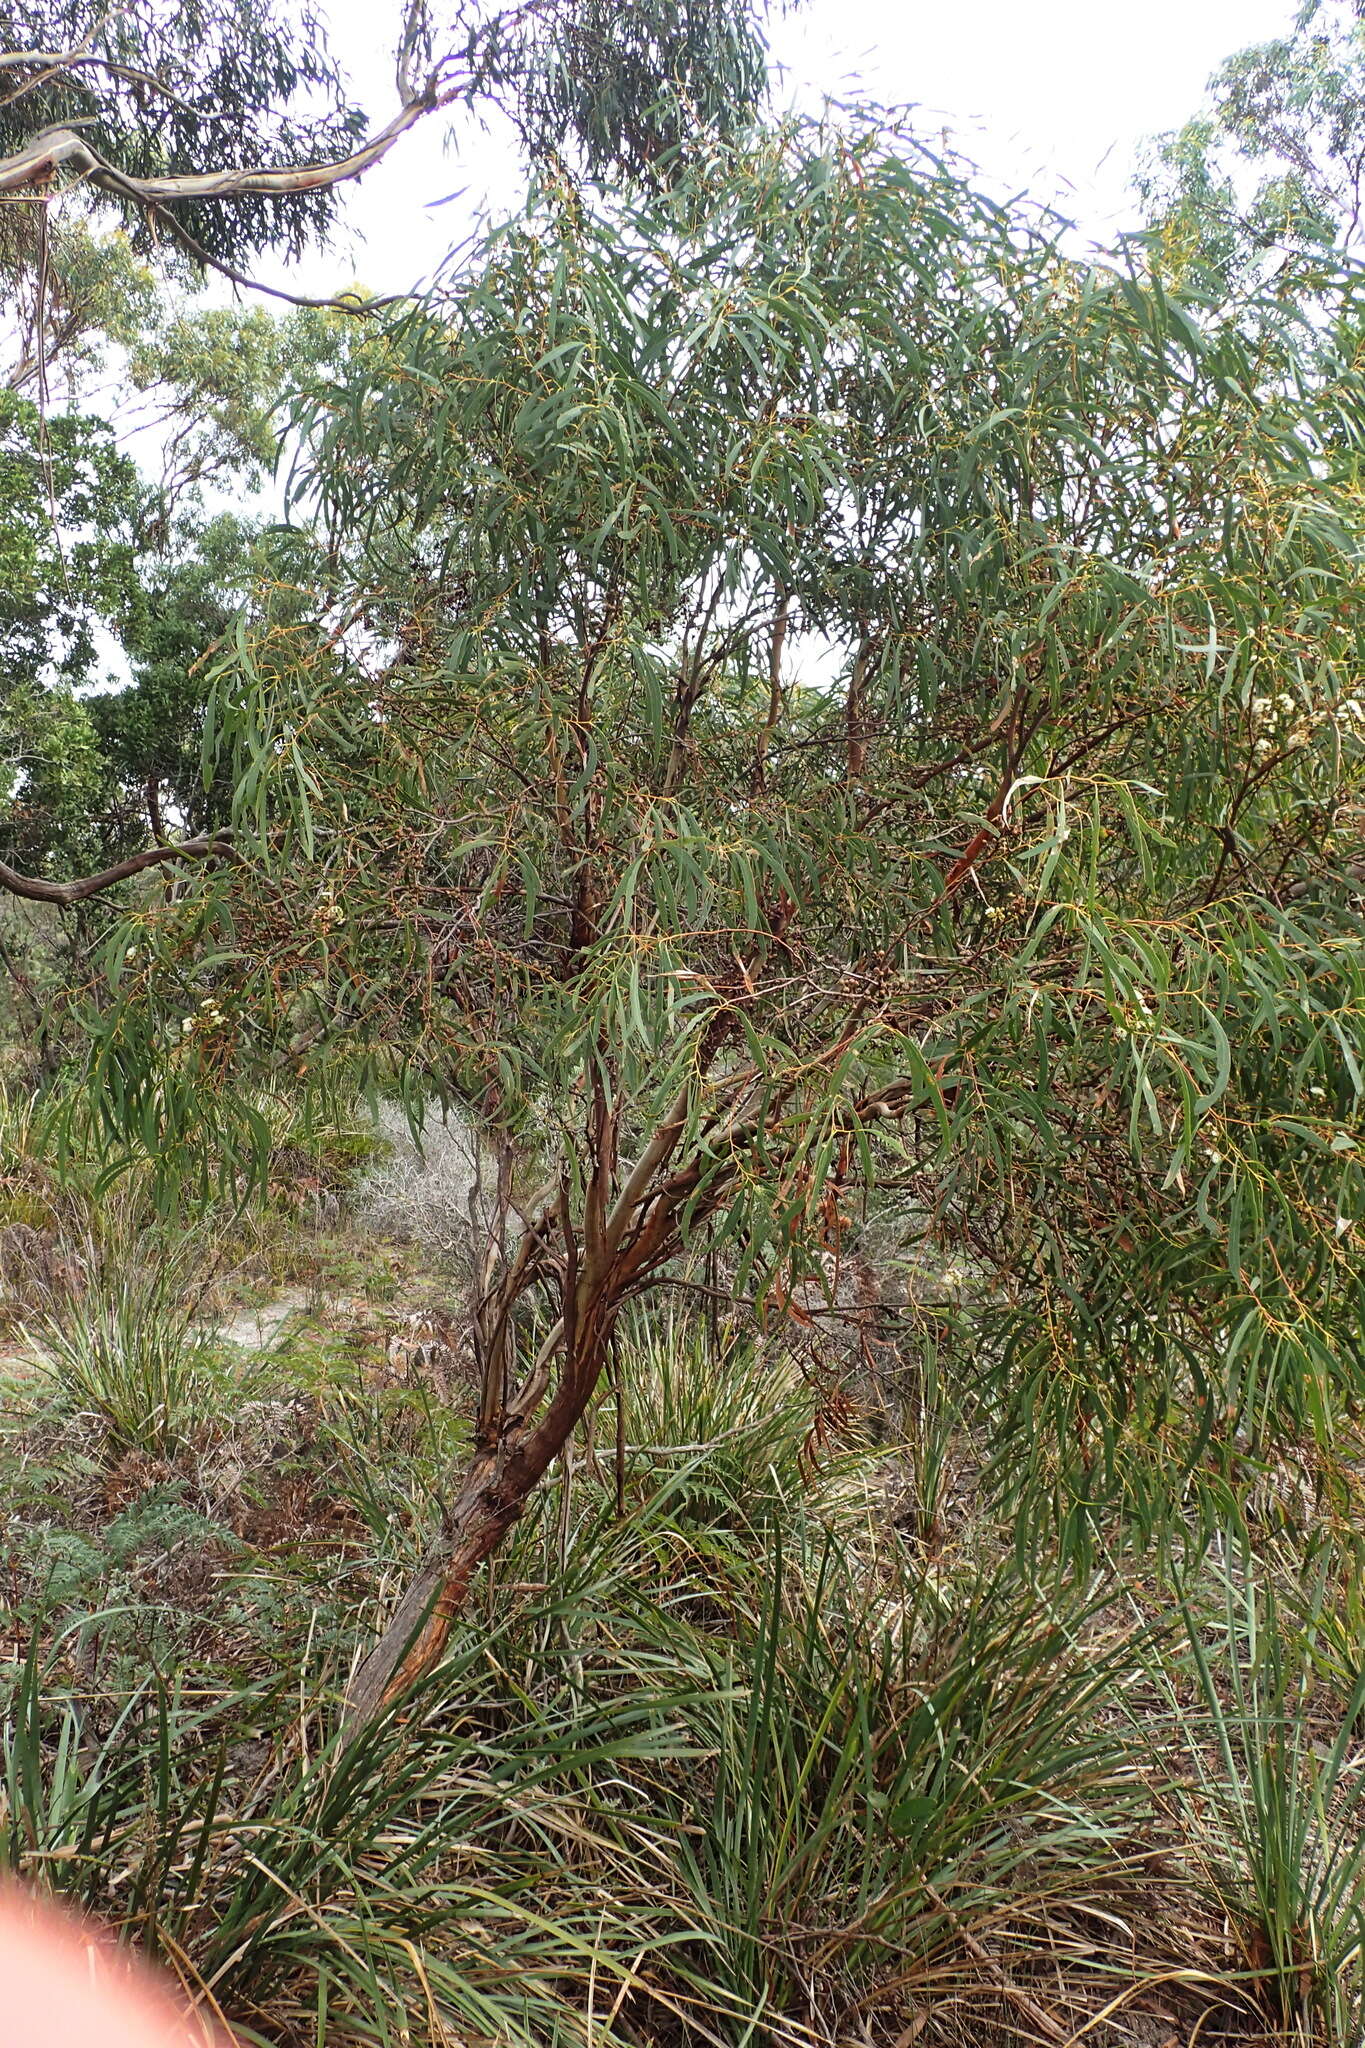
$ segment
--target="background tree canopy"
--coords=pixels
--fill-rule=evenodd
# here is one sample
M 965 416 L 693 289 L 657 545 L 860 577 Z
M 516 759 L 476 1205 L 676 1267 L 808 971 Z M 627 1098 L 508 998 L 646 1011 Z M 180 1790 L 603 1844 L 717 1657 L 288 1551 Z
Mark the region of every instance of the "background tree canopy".
M 305 310 L 278 321 L 263 313 L 201 308 L 170 294 L 146 304 L 122 298 L 113 330 L 83 335 L 77 363 L 66 362 L 73 404 L 45 410 L 15 390 L 0 398 L 0 444 L 8 508 L 0 540 L 5 572 L 0 608 L 0 714 L 7 778 L 0 792 L 0 857 L 44 875 L 64 878 L 135 851 L 169 819 L 199 827 L 208 817 L 201 760 L 202 714 L 208 685 L 202 659 L 223 635 L 263 568 L 272 546 L 263 517 L 218 508 L 258 496 L 274 462 L 281 385 L 345 354 L 349 324 L 343 317 Z M 99 358 L 114 354 L 129 386 L 121 436 L 94 409 Z
M 1365 20 L 1358 0 L 1301 0 L 1287 35 L 1230 56 L 1210 81 L 1207 105 L 1176 133 L 1159 139 L 1138 182 L 1157 230 L 1161 259 L 1174 277 L 1224 289 L 1276 271 L 1289 289 L 1309 285 L 1336 246 L 1353 251 L 1359 243 L 1365 188 Z

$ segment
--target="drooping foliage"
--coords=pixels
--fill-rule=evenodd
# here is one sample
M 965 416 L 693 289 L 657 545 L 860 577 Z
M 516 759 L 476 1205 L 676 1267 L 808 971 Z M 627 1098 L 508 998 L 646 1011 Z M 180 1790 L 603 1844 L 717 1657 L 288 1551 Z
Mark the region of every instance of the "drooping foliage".
M 11 83 L 0 106 L 0 155 L 17 150 L 43 128 L 78 124 L 89 143 L 130 178 L 221 172 L 243 164 L 324 163 L 345 156 L 366 129 L 366 115 L 331 54 L 322 21 L 312 7 L 257 0 L 148 0 L 111 10 L 90 0 L 15 0 L 0 23 L 0 53 L 10 61 L 4 77 Z M 284 196 L 245 193 L 226 206 L 212 196 L 177 199 L 177 219 L 209 254 L 238 263 L 277 245 L 296 256 L 334 217 L 335 192 L 325 185 Z M 154 222 L 128 209 L 128 227 L 141 247 L 153 246 Z
M 607 0 L 572 0 L 572 4 L 543 9 L 512 10 L 488 20 L 478 6 L 469 10 L 470 46 L 478 67 L 479 89 L 497 98 L 515 122 L 529 158 L 539 162 L 577 155 L 592 176 L 615 172 L 648 177 L 670 164 L 701 134 L 729 135 L 742 128 L 761 99 L 766 79 L 760 8 L 744 0 L 656 0 L 624 10 Z
M 203 715 L 209 687 L 207 664 L 269 558 L 269 545 L 256 526 L 225 514 L 184 531 L 180 545 L 144 572 L 143 600 L 137 631 L 128 644 L 129 679 L 120 687 L 87 698 L 84 705 L 99 740 L 107 772 L 124 797 L 137 796 L 144 818 L 148 784 L 153 788 L 152 807 L 164 832 L 170 819 L 196 832 L 222 820 L 228 799 L 220 777 L 203 777 Z M 118 848 L 112 841 L 104 849 L 112 856 Z
M 536 1154 L 545 1200 L 493 1253 L 481 1341 L 500 1379 L 481 1423 L 504 1509 L 546 1446 L 539 1433 L 589 1400 L 615 1314 L 705 1228 L 775 1312 L 803 1271 L 831 1281 L 873 1186 L 966 1282 L 959 1305 L 925 1310 L 924 1343 L 959 1345 L 984 1396 L 1023 1412 L 1068 1501 L 1139 1442 L 1163 1461 L 1231 1458 L 1288 1431 L 1323 1429 L 1357 1383 L 1361 1321 L 1362 738 L 1359 453 L 1364 399 L 1348 305 L 1329 333 L 1276 307 L 1213 309 L 1122 271 L 1078 269 L 1041 221 L 997 210 L 906 138 L 795 130 L 637 205 L 549 188 L 301 414 L 300 500 L 322 508 L 336 568 L 309 621 L 261 610 L 218 679 L 213 736 L 233 762 L 235 855 L 110 941 L 117 1000 L 99 1022 L 91 1079 L 117 1132 L 143 1132 L 181 1161 L 233 1110 L 235 1078 L 342 1043 L 376 1084 L 456 1097 Z M 523 1305 L 540 1298 L 559 1321 L 514 1372 Z

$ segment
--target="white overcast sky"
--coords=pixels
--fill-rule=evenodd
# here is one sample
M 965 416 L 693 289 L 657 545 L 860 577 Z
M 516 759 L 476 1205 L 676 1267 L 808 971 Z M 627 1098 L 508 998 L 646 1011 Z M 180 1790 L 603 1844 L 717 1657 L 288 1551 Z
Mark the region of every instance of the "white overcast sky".
M 1178 125 L 1197 109 L 1208 76 L 1224 56 L 1288 28 L 1295 0 L 978 0 L 812 0 L 770 25 L 778 104 L 816 108 L 824 97 L 848 97 L 860 87 L 879 100 L 922 107 L 926 135 L 946 133 L 984 169 L 992 189 L 1024 188 L 1057 202 L 1090 237 L 1103 241 L 1133 222 L 1127 187 L 1142 139 Z M 466 119 L 447 150 L 435 126 L 404 138 L 387 161 L 353 189 L 345 210 L 351 239 L 305 261 L 286 280 L 294 289 L 328 291 L 354 277 L 376 291 L 404 290 L 418 281 L 467 230 L 475 205 L 510 206 L 519 187 L 515 158 L 504 140 Z M 380 120 L 393 110 L 391 41 L 398 0 L 329 0 L 333 42 Z M 465 196 L 436 205 L 454 191 Z

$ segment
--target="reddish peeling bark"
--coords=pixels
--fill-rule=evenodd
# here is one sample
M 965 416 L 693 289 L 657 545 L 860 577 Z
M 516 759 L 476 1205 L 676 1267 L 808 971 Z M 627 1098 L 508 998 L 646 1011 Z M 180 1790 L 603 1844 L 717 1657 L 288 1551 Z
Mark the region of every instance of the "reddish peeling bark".
M 565 1352 L 558 1389 L 538 1425 L 524 1434 L 518 1415 L 510 1409 L 500 1421 L 499 1440 L 494 1447 L 477 1449 L 467 1468 L 440 1539 L 405 1592 L 386 1630 L 359 1668 L 348 1691 L 343 1720 L 348 1740 L 434 1668 L 446 1648 L 452 1625 L 464 1606 L 475 1571 L 498 1549 L 552 1463 L 563 1452 L 604 1376 L 613 1311 L 600 1301 L 591 1305 L 580 1340 Z

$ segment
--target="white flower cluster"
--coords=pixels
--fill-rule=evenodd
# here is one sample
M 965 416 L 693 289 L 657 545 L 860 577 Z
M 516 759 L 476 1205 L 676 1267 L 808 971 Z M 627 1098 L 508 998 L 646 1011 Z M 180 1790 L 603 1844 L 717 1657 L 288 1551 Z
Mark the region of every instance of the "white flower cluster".
M 198 1014 L 184 1017 L 181 1021 L 181 1033 L 187 1036 L 196 1030 L 212 1030 L 226 1022 L 225 1014 L 214 997 L 206 997 L 200 1002 Z
M 1365 696 L 1353 694 L 1317 711 L 1308 710 L 1288 690 L 1273 694 L 1253 696 L 1250 703 L 1251 720 L 1256 732 L 1252 750 L 1257 758 L 1264 759 L 1273 753 L 1306 746 L 1325 725 L 1334 722 L 1343 737 L 1365 740 Z
M 1290 692 L 1284 691 L 1274 695 L 1260 695 L 1252 698 L 1250 708 L 1252 722 L 1257 734 L 1253 749 L 1257 758 L 1264 758 L 1276 751 L 1306 744 L 1315 726 L 1308 715 L 1303 713 L 1297 699 Z

